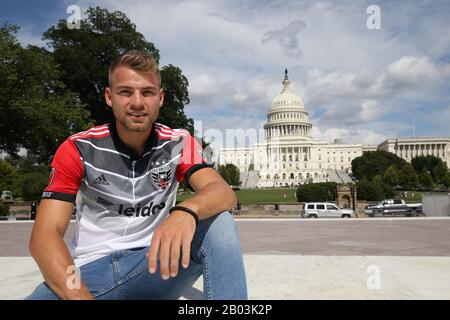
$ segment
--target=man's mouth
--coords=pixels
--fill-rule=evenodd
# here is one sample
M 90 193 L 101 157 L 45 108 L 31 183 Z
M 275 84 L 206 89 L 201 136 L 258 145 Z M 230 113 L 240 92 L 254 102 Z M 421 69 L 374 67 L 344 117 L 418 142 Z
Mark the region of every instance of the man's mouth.
M 134 120 L 140 120 L 145 119 L 143 118 L 147 116 L 147 114 L 145 113 L 128 113 L 128 117 L 129 116 Z

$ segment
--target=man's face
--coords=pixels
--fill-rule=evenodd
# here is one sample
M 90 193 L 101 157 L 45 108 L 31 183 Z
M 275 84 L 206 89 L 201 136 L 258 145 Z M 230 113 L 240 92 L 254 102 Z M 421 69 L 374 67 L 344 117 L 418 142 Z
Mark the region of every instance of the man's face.
M 106 88 L 105 93 L 105 99 L 107 103 L 112 109 L 118 126 L 128 131 L 135 132 L 140 132 L 149 130 L 158 117 L 160 107 L 162 106 L 164 97 L 163 90 L 159 88 L 158 78 L 155 72 L 149 73 L 140 73 L 127 67 L 119 66 L 113 73 L 111 87 Z

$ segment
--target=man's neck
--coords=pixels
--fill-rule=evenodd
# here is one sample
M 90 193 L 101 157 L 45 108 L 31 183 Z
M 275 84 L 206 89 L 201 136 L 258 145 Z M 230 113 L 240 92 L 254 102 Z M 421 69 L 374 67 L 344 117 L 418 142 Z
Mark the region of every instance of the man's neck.
M 120 139 L 124 144 L 135 152 L 138 156 L 142 155 L 145 149 L 146 143 L 149 138 L 151 131 L 151 126 L 147 131 L 137 132 L 131 132 L 127 130 L 121 126 L 116 122 L 116 127 L 117 133 Z

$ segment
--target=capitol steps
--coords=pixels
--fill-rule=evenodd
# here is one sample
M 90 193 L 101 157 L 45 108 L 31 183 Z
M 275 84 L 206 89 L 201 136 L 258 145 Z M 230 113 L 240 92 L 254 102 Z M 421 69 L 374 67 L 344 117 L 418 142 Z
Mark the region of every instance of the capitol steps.
M 257 184 L 259 180 L 259 172 L 257 171 L 247 171 L 245 172 L 241 172 L 240 175 L 240 180 L 242 181 L 241 188 L 244 189 L 252 189 L 256 188 Z
M 352 180 L 348 173 L 344 170 L 328 169 L 327 170 L 328 180 L 329 182 L 344 183 L 348 183 L 352 182 Z
M 344 170 L 337 170 L 339 176 L 341 181 L 341 183 L 348 183 L 352 182 L 352 180 L 348 173 Z

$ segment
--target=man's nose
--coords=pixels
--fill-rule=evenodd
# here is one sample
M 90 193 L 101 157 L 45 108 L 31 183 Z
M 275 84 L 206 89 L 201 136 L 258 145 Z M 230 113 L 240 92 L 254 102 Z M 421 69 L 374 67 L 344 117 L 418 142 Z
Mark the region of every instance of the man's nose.
M 138 90 L 136 90 L 132 96 L 131 99 L 131 106 L 134 107 L 143 107 L 144 105 L 144 100 L 142 95 L 140 91 Z

